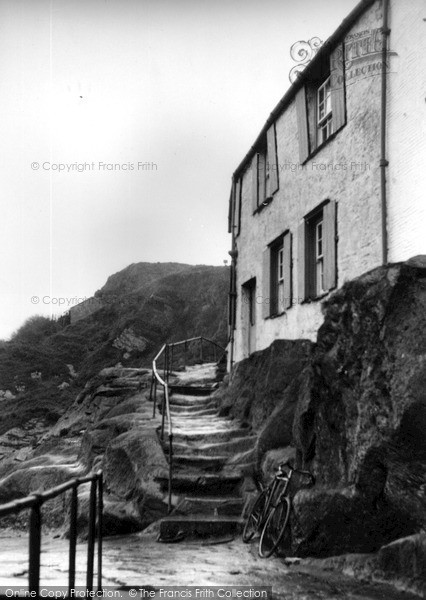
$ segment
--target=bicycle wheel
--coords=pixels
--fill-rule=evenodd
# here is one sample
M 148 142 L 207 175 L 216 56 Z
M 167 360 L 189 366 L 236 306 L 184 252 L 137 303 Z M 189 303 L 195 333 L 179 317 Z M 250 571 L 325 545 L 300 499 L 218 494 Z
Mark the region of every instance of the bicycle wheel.
M 264 526 L 259 542 L 259 556 L 263 558 L 268 558 L 276 551 L 283 537 L 289 521 L 291 504 L 289 498 L 284 497 L 276 507 L 272 508 Z
M 250 513 L 246 520 L 243 531 L 242 536 L 243 542 L 248 543 L 253 537 L 259 529 L 261 525 L 263 518 L 264 510 L 267 502 L 268 496 L 266 488 L 260 494 L 256 500 Z

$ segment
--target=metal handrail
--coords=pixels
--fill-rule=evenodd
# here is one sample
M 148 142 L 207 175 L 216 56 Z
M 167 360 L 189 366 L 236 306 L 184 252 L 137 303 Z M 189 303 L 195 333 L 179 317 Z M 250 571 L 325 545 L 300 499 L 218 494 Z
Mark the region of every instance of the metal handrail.
M 155 388 L 154 391 L 154 412 L 153 416 L 155 416 L 156 392 L 157 382 L 162 386 L 164 391 L 162 409 L 162 417 L 161 436 L 162 442 L 164 439 L 164 425 L 165 417 L 167 414 L 169 448 L 169 467 L 168 490 L 168 512 L 170 513 L 172 509 L 172 488 L 173 458 L 173 437 L 172 424 L 170 410 L 169 396 L 168 375 L 168 345 L 164 344 L 153 360 L 152 367 Z M 164 352 L 164 379 L 159 375 L 157 367 L 157 361 Z M 151 394 L 152 392 L 152 385 L 151 387 Z
M 155 418 L 157 385 L 160 384 L 164 390 L 162 406 L 161 440 L 164 441 L 165 416 L 167 418 L 167 422 L 169 446 L 169 466 L 168 489 L 168 512 L 170 513 L 172 509 L 172 490 L 173 468 L 173 435 L 172 422 L 170 410 L 170 400 L 168 380 L 173 367 L 173 352 L 175 347 L 184 344 L 184 363 L 186 367 L 186 352 L 188 344 L 196 341 L 200 341 L 200 354 L 201 362 L 203 362 L 203 341 L 214 345 L 214 354 L 215 362 L 217 359 L 217 349 L 222 350 L 222 357 L 225 352 L 224 348 L 212 340 L 200 336 L 176 342 L 164 344 L 153 360 L 152 365 L 152 374 L 150 394 L 150 399 L 153 400 L 153 418 Z M 164 353 L 164 362 L 163 377 L 160 376 L 157 365 L 157 362 Z
M 0 518 L 30 508 L 29 533 L 29 592 L 38 598 L 40 583 L 41 530 L 42 522 L 41 508 L 45 502 L 58 496 L 72 489 L 71 499 L 69 541 L 69 563 L 68 596 L 71 597 L 75 584 L 76 546 L 77 541 L 78 487 L 82 484 L 91 482 L 89 508 L 87 565 L 86 580 L 86 588 L 89 592 L 93 592 L 94 555 L 96 531 L 96 515 L 98 520 L 97 535 L 98 543 L 97 568 L 97 584 L 98 590 L 102 589 L 102 536 L 103 514 L 103 474 L 101 470 L 95 473 L 71 480 L 41 493 L 34 493 L 24 498 L 15 500 L 0 506 Z

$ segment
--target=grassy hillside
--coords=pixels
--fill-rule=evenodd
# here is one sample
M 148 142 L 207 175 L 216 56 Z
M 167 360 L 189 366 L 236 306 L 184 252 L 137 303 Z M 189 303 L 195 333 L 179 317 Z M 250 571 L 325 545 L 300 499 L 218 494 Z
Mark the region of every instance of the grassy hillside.
M 220 267 L 183 265 L 178 263 L 140 263 L 132 265 L 110 277 L 104 287 L 95 294 L 104 302 L 103 308 L 76 323 L 65 325 L 65 321 L 53 322 L 43 317 L 32 317 L 16 333 L 9 342 L 0 342 L 0 390 L 10 390 L 17 398 L 9 400 L 1 400 L 2 416 L 0 423 L 0 434 L 20 421 L 42 415 L 52 421 L 59 417 L 84 384 L 102 368 L 120 363 L 124 366 L 149 366 L 154 355 L 163 343 L 200 335 L 213 339 L 225 346 L 227 331 L 226 321 L 228 282 L 228 268 Z M 35 379 L 34 373 L 41 373 L 41 380 Z

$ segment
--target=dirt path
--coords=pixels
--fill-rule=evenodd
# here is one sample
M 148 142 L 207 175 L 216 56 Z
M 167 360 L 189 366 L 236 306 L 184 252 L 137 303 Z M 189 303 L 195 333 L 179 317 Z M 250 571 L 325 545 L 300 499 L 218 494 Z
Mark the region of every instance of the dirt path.
M 302 561 L 301 565 L 286 566 L 280 558 L 264 560 L 257 556 L 255 544 L 245 546 L 239 538 L 226 543 L 209 545 L 200 541 L 175 544 L 160 544 L 155 541 L 155 535 L 146 533 L 104 539 L 103 585 L 119 589 L 139 588 L 145 586 L 160 588 L 167 586 L 272 586 L 274 599 L 291 600 L 407 600 L 415 597 L 382 585 L 363 583 L 343 576 L 339 573 L 304 566 Z M 27 581 L 27 538 L 23 537 L 1 537 L 0 542 L 0 595 L 11 585 L 25 588 Z M 63 586 L 67 584 L 68 542 L 57 539 L 45 539 L 43 544 L 41 584 L 47 586 Z M 85 585 L 85 544 L 78 547 L 77 562 L 77 585 Z

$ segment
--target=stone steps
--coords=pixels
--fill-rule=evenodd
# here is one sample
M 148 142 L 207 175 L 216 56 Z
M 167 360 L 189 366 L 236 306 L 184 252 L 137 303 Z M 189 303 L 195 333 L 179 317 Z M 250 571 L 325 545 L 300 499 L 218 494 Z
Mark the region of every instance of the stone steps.
M 170 385 L 169 387 L 172 394 L 177 394 L 188 395 L 196 397 L 210 395 L 216 388 L 216 384 L 207 384 L 198 386 L 184 385 Z
M 224 454 L 231 456 L 244 451 L 252 449 L 257 438 L 254 436 L 245 436 L 243 437 L 235 438 L 228 441 L 202 444 L 197 442 L 193 443 L 173 443 L 173 452 L 180 455 L 205 456 Z M 168 446 L 166 446 L 164 451 L 168 452 Z
M 220 496 L 233 494 L 238 492 L 238 488 L 241 483 L 242 475 L 241 471 L 235 471 L 226 474 L 222 473 L 194 472 L 181 471 L 177 470 L 173 472 L 172 486 L 173 493 L 178 496 L 190 494 L 197 496 L 205 495 Z M 168 472 L 157 476 L 156 478 L 165 492 L 167 490 L 168 482 Z
M 176 541 L 185 537 L 202 537 L 236 535 L 241 529 L 243 522 L 242 515 L 244 504 L 241 492 L 244 479 L 253 467 L 251 451 L 257 439 L 249 430 L 230 418 L 219 416 L 216 400 L 211 395 L 217 385 L 213 383 L 216 368 L 205 369 L 201 364 L 177 375 L 180 381 L 171 387 L 170 403 L 173 431 L 173 463 L 172 498 L 181 498 L 171 515 L 161 520 L 159 541 Z M 164 472 L 156 477 L 165 492 L 168 487 L 168 473 Z M 167 457 L 170 448 L 166 442 L 163 447 Z M 210 369 L 210 380 L 207 375 Z
M 241 516 L 244 506 L 244 501 L 242 497 L 238 496 L 209 496 L 185 496 L 180 502 L 176 509 L 176 514 L 190 515 L 195 514 L 226 515 Z
M 182 416 L 188 417 L 199 416 L 204 416 L 216 414 L 218 411 L 216 404 L 212 402 L 211 405 L 207 404 L 206 406 L 202 407 L 194 406 L 170 405 L 170 411 L 172 415 L 177 417 Z
M 227 456 L 204 456 L 182 455 L 174 454 L 173 459 L 173 464 L 177 467 L 187 467 L 191 469 L 213 471 L 217 471 L 223 468 L 229 457 Z
M 207 404 L 213 404 L 212 399 L 210 395 L 199 395 L 194 397 L 188 394 L 179 393 L 171 396 L 170 401 L 170 407 L 180 406 L 187 407 L 195 407 L 199 408 L 203 407 Z
M 202 443 L 227 442 L 234 439 L 245 437 L 247 434 L 247 428 L 233 429 L 226 428 L 219 430 L 204 431 L 200 430 L 194 431 L 174 430 L 173 440 L 177 443 Z

